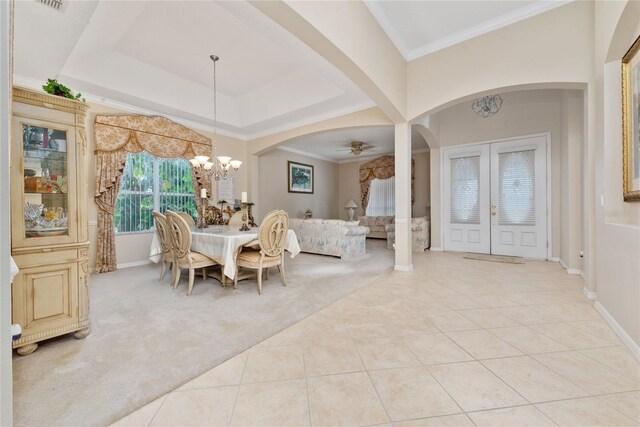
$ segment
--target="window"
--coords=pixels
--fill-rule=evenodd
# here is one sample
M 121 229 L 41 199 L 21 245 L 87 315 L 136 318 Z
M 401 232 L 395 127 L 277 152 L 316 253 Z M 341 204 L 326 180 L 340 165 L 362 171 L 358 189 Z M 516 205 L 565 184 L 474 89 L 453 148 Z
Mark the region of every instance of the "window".
M 372 180 L 369 193 L 369 199 L 365 214 L 368 216 L 391 216 L 395 215 L 395 177 L 380 180 L 376 178 Z
M 451 201 L 450 222 L 462 224 L 480 224 L 480 206 L 479 201 L 480 177 L 479 173 L 480 169 L 480 156 L 472 156 L 470 157 L 453 158 L 450 160 L 451 188 Z
M 128 155 L 122 179 L 121 186 L 116 202 L 114 215 L 115 233 L 147 232 L 154 229 L 153 210 L 163 212 L 170 210 L 187 212 L 195 219 L 197 215 L 190 164 L 185 159 L 164 159 L 156 158 L 146 152 L 132 153 Z

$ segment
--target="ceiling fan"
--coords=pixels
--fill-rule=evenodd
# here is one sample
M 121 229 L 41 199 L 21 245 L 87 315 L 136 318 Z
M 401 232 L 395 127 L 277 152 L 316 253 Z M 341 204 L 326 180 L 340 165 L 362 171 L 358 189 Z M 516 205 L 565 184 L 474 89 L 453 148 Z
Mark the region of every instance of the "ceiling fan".
M 360 155 L 363 151 L 368 150 L 374 148 L 373 146 L 365 144 L 364 142 L 360 141 L 352 141 L 348 149 L 352 155 Z

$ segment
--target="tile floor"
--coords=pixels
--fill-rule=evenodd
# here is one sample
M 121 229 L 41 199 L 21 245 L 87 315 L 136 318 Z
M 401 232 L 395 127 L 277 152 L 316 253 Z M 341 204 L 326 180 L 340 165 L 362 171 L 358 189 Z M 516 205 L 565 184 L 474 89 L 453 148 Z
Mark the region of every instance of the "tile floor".
M 326 426 L 330 425 L 461 426 L 547 426 L 640 425 L 640 366 L 582 294 L 582 279 L 567 275 L 557 264 L 530 260 L 523 264 L 507 264 L 463 259 L 459 253 L 427 253 L 414 257 L 414 272 L 406 273 L 393 272 L 292 326 L 118 421 L 116 425 L 142 426 L 177 425 Z

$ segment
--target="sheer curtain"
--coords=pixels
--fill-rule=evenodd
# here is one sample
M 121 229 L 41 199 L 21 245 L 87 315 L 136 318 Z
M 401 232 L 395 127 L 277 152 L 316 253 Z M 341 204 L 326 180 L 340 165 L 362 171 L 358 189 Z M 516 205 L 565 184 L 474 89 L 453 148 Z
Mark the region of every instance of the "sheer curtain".
M 395 176 L 387 179 L 380 179 L 376 178 L 371 181 L 368 204 L 366 208 L 366 216 L 393 216 L 395 213 Z

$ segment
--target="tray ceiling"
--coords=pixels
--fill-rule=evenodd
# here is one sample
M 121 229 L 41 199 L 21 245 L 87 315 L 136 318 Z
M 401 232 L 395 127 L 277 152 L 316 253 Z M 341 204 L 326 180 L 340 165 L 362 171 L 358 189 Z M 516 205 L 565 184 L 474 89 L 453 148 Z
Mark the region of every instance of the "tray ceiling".
M 50 76 L 87 95 L 88 100 L 108 103 L 166 115 L 207 126 L 213 125 L 213 67 L 208 55 L 215 53 L 221 58 L 217 65 L 218 103 L 218 120 L 221 131 L 242 138 L 249 138 L 288 127 L 370 107 L 375 104 L 332 65 L 246 2 L 180 1 L 79 1 L 67 3 L 58 11 L 37 2 L 16 2 L 15 21 L 15 71 L 17 84 L 38 87 Z

